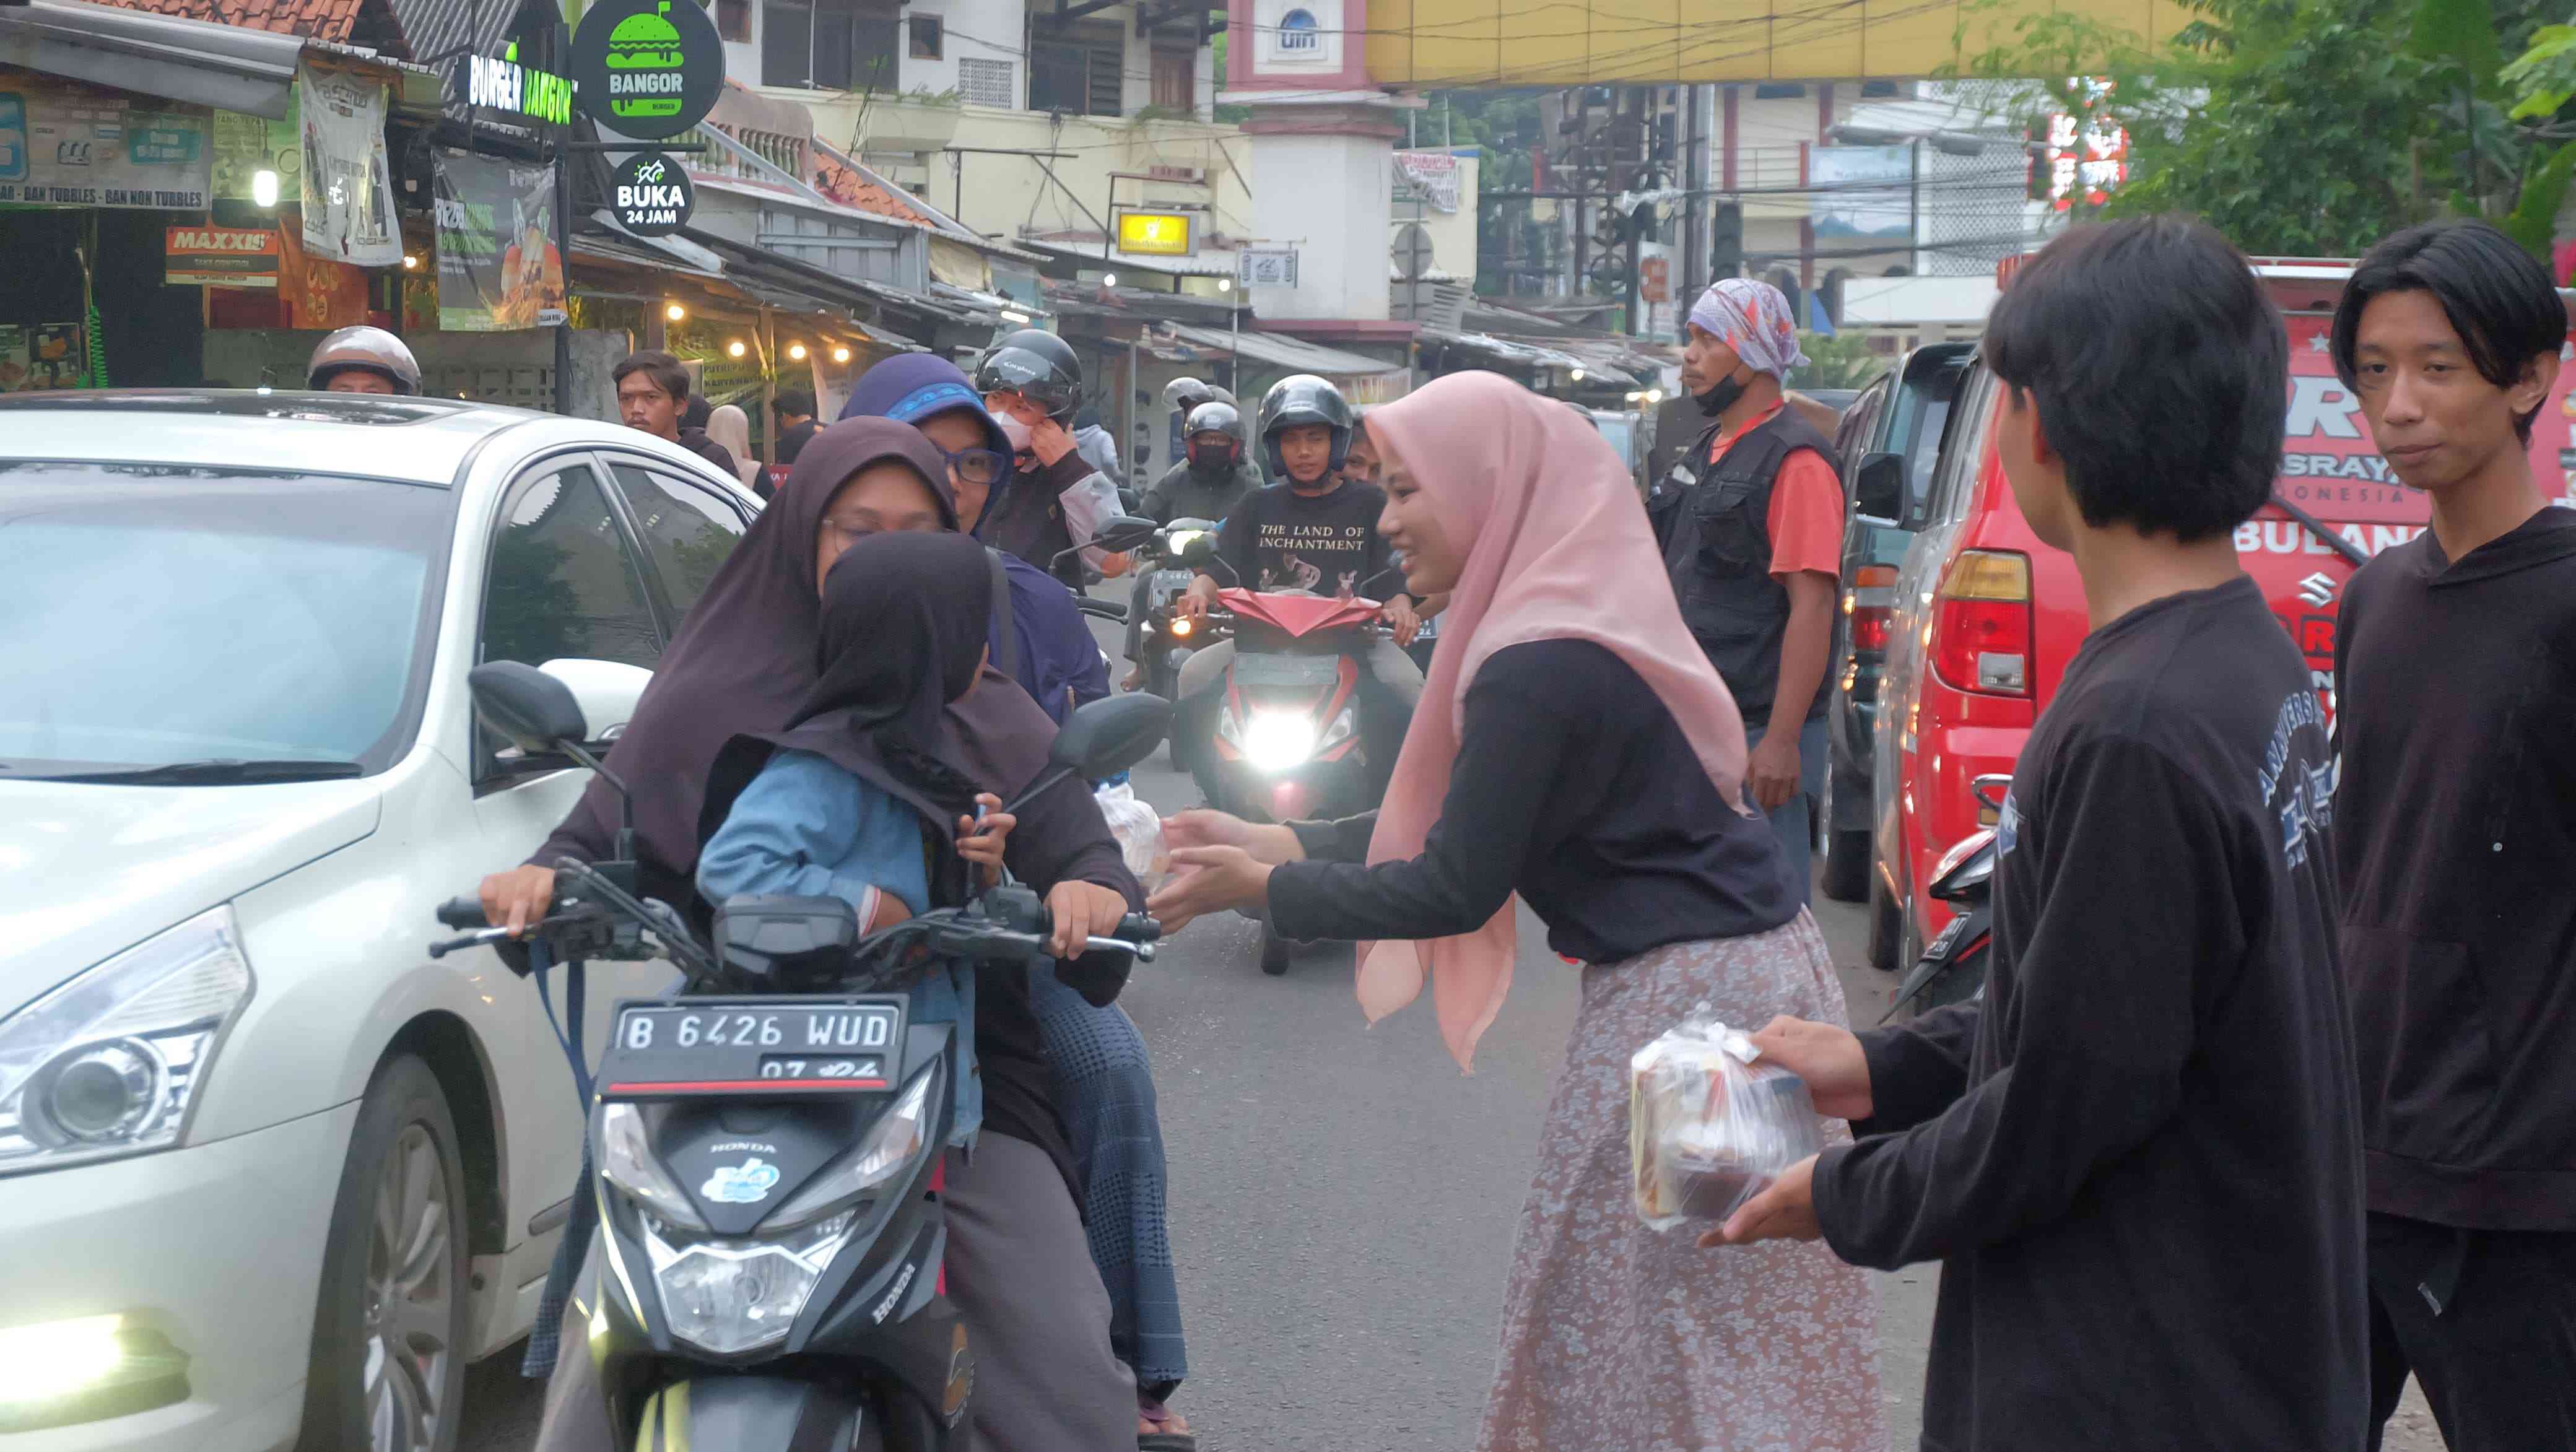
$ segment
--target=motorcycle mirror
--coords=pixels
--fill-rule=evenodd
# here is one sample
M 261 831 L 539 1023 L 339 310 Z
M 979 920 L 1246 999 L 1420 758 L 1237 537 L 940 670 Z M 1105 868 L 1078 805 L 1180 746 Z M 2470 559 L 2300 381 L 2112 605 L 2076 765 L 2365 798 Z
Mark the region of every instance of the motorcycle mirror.
M 1205 567 L 1217 561 L 1217 534 L 1213 528 L 1189 530 L 1174 529 L 1170 537 L 1177 558 L 1181 563 L 1195 567 Z
M 1101 521 L 1095 530 L 1092 544 L 1109 552 L 1125 552 L 1151 541 L 1161 528 L 1154 520 L 1130 515 L 1117 515 Z
M 1115 775 L 1146 759 L 1165 738 L 1172 713 L 1172 703 L 1150 693 L 1138 692 L 1098 699 L 1075 710 L 1059 730 L 1049 752 L 1050 765 L 1003 810 L 1015 814 L 1025 803 L 1070 776 L 1095 781 Z
M 472 668 L 467 680 L 477 717 L 528 754 L 559 752 L 578 747 L 588 739 L 587 724 L 577 699 L 565 683 L 531 665 L 514 661 L 493 661 Z

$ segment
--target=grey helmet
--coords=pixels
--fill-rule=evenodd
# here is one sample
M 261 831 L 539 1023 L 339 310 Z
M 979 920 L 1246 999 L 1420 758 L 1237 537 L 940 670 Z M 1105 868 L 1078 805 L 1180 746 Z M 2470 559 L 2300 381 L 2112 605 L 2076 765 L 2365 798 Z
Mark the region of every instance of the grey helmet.
M 1332 382 L 1314 375 L 1298 374 L 1279 380 L 1264 396 L 1260 411 L 1260 430 L 1265 462 L 1275 478 L 1288 478 L 1277 437 L 1281 430 L 1296 425 L 1323 424 L 1332 430 L 1332 445 L 1328 472 L 1341 470 L 1346 463 L 1355 419 L 1350 405 Z
M 1081 405 L 1082 372 L 1074 351 L 1062 338 L 1041 329 L 1029 328 L 1006 334 L 982 358 L 974 371 L 974 384 L 980 394 L 1015 393 L 1027 399 L 1059 423 L 1067 423 Z
M 1185 377 L 1172 380 L 1162 392 L 1167 405 L 1186 414 L 1208 401 L 1211 395 L 1211 386 L 1200 379 Z
M 386 330 L 372 326 L 360 325 L 341 328 L 325 337 L 310 356 L 307 385 L 314 390 L 324 390 L 333 374 L 352 369 L 361 369 L 387 378 L 401 395 L 420 395 L 423 374 L 413 354 L 401 339 Z

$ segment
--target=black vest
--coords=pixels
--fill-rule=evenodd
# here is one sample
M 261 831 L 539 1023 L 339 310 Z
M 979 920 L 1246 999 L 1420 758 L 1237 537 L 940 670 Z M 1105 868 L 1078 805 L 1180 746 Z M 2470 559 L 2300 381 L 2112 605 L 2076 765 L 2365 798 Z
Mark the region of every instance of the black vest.
M 1714 467 L 1707 462 L 1719 427 L 1715 422 L 1702 432 L 1651 501 L 1671 583 L 1686 624 L 1728 687 L 1750 730 L 1766 725 L 1775 696 L 1789 605 L 1788 591 L 1770 574 L 1773 549 L 1767 522 L 1773 487 L 1781 464 L 1795 449 L 1811 449 L 1831 462 L 1832 443 L 1790 408 L 1738 438 Z M 1824 716 L 1829 691 L 1819 687 L 1808 716 L 1811 720 Z

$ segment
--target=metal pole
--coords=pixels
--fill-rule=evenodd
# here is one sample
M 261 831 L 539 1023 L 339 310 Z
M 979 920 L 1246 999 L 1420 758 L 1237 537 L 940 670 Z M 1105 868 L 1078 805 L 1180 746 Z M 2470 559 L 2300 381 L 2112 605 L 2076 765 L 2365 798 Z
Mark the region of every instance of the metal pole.
M 1911 184 L 1909 190 L 1909 238 L 1914 250 L 1909 259 L 1909 274 L 1920 275 L 1923 243 L 1920 220 L 1922 179 L 1921 172 L 1923 138 L 1918 135 L 1911 139 Z
M 761 311 L 763 346 L 761 375 L 762 379 L 762 434 L 765 444 L 763 463 L 775 463 L 775 426 L 776 370 L 779 358 L 773 312 L 768 306 L 762 306 Z
M 569 314 L 571 283 L 571 214 L 572 204 L 571 157 L 562 128 L 557 128 L 553 209 L 550 232 L 555 245 L 565 291 L 565 317 L 553 330 L 553 410 L 560 416 L 570 417 L 573 411 L 572 326 Z M 553 30 L 553 54 L 559 65 L 570 49 L 570 27 L 559 20 Z

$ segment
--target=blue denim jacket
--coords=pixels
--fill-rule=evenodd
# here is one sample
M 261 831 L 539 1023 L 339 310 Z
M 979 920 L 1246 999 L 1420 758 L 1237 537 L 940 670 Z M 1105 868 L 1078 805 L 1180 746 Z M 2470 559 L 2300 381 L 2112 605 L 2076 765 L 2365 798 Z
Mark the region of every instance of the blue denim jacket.
M 777 894 L 838 897 L 862 909 L 870 886 L 897 898 L 915 915 L 925 910 L 929 894 L 921 817 L 911 806 L 813 753 L 781 749 L 735 801 L 724 823 L 701 852 L 696 881 L 707 902 L 718 904 L 735 894 Z M 974 981 L 972 973 L 937 967 L 911 989 L 909 1011 L 913 1022 L 958 1024 L 961 1061 L 951 1144 L 969 1146 L 981 1121 L 982 1098 L 973 1045 Z

